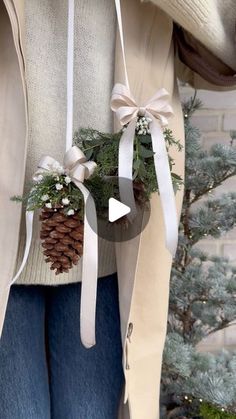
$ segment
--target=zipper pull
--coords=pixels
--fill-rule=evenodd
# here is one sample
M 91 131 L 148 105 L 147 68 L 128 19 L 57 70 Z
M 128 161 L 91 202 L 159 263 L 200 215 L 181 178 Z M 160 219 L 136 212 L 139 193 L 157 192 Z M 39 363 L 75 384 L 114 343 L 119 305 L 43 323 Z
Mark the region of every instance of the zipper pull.
M 127 337 L 130 343 L 131 343 L 131 335 L 133 331 L 133 323 L 129 323 L 128 328 Z
M 127 335 L 127 339 L 131 344 L 131 335 L 133 331 L 133 323 L 129 323 L 128 328 Z M 127 341 L 125 346 L 126 350 L 126 369 L 129 370 L 130 368 L 130 366 L 128 360 L 128 348 Z

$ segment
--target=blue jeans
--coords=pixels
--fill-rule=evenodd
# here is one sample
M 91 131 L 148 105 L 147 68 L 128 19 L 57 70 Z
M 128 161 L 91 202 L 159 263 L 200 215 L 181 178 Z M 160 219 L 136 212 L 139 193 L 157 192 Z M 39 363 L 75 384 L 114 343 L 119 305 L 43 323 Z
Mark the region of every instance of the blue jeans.
M 35 285 L 13 285 L 11 289 L 2 337 L 0 343 L 0 419 L 116 419 L 118 414 L 118 407 L 124 380 L 122 365 L 122 347 L 120 333 L 120 326 L 117 275 L 98 279 L 98 287 L 96 321 L 96 345 L 89 349 L 84 348 L 80 341 L 80 318 L 79 320 L 81 283 L 62 285 L 55 287 Z

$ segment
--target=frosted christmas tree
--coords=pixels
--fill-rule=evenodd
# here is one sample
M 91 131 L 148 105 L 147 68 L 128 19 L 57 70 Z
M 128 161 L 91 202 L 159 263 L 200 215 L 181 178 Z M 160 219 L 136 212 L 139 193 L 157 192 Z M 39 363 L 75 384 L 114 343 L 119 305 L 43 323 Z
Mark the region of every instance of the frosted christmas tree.
M 236 193 L 227 193 L 214 197 L 214 190 L 227 179 L 236 175 L 236 150 L 233 137 L 230 145 L 215 144 L 208 152 L 203 150 L 200 143 L 200 132 L 191 125 L 191 117 L 195 110 L 202 105 L 195 97 L 184 104 L 186 143 L 186 169 L 184 203 L 181 218 L 178 249 L 171 275 L 168 330 L 163 357 L 161 403 L 162 417 L 166 419 L 174 418 L 217 419 L 236 418 L 236 353 L 229 353 L 224 350 L 219 354 L 201 353 L 196 350 L 196 345 L 205 337 L 230 325 L 236 318 L 236 267 L 231 265 L 227 259 L 205 254 L 196 246 L 200 240 L 208 236 L 218 238 L 224 233 L 232 229 L 236 224 Z

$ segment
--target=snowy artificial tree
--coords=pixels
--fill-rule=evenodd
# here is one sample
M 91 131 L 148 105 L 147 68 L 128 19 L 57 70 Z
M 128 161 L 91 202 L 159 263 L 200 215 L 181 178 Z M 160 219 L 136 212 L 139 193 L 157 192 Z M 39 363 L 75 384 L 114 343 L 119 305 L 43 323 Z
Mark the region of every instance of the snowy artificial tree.
M 236 193 L 226 193 L 219 196 L 214 196 L 214 190 L 227 179 L 236 175 L 236 149 L 233 135 L 230 145 L 215 144 L 208 152 L 202 149 L 199 130 L 191 125 L 191 116 L 202 104 L 194 97 L 183 105 L 186 137 L 186 160 L 185 189 L 179 236 L 179 243 L 176 257 L 173 264 L 170 287 L 168 329 L 163 357 L 162 381 L 161 390 L 161 413 L 163 418 L 192 418 L 217 419 L 236 418 L 236 353 L 223 350 L 219 353 L 200 353 L 195 346 L 204 338 L 215 332 L 230 326 L 236 318 L 236 268 L 225 258 L 206 254 L 197 246 L 200 241 L 207 237 L 219 238 L 223 233 L 230 231 L 236 224 Z

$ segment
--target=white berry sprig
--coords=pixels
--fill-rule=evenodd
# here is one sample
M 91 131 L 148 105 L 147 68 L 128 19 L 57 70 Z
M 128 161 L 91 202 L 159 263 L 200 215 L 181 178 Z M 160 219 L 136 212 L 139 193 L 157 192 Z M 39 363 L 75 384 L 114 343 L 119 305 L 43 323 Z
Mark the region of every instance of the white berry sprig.
M 136 125 L 136 134 L 139 135 L 145 135 L 150 134 L 149 124 L 152 120 L 151 118 L 143 116 L 140 117 L 139 116 Z

